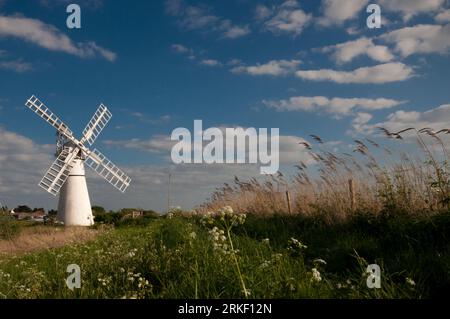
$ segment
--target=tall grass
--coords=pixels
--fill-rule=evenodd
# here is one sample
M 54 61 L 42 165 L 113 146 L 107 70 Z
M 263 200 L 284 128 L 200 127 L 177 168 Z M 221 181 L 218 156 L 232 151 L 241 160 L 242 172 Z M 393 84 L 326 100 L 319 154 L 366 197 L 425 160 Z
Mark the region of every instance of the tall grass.
M 223 206 L 228 205 L 239 211 L 254 214 L 288 213 L 289 209 L 285 192 L 289 192 L 291 199 L 291 213 L 299 213 L 307 216 L 318 215 L 324 216 L 331 222 L 342 221 L 356 212 L 386 213 L 390 214 L 425 215 L 434 214 L 448 210 L 450 206 L 450 156 L 442 138 L 449 130 L 434 131 L 428 128 L 418 130 L 411 128 L 396 132 L 390 132 L 383 128 L 379 129 L 389 140 L 389 147 L 371 139 L 355 140 L 349 152 L 333 152 L 327 144 L 319 136 L 311 135 L 314 143 L 303 142 L 298 146 L 306 149 L 314 165 L 300 162 L 296 165 L 297 173 L 290 180 L 280 173 L 262 180 L 254 178 L 248 181 L 243 181 L 236 177 L 233 184 L 226 184 L 214 192 L 210 200 L 198 209 L 199 213 L 216 210 Z M 355 187 L 352 191 L 348 188 L 350 179 Z M 418 146 L 411 152 L 415 139 Z
M 21 228 L 14 218 L 11 217 L 6 214 L 0 214 L 0 240 L 11 240 L 15 238 L 20 234 Z

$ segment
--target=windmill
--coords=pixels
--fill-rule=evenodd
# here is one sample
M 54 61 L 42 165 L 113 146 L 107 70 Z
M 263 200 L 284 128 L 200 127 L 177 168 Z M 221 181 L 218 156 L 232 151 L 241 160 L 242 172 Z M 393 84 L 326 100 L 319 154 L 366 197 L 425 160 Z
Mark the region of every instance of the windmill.
M 57 130 L 57 137 L 56 159 L 50 167 L 38 185 L 54 196 L 59 195 L 57 219 L 67 226 L 89 226 L 94 223 L 86 181 L 84 163 L 116 188 L 123 193 L 130 184 L 131 179 L 121 170 L 96 149 L 92 151 L 86 146 L 86 142 L 91 146 L 112 117 L 107 107 L 101 104 L 84 130 L 81 140 L 76 139 L 67 125 L 58 118 L 55 114 L 33 95 L 27 101 L 25 105 Z

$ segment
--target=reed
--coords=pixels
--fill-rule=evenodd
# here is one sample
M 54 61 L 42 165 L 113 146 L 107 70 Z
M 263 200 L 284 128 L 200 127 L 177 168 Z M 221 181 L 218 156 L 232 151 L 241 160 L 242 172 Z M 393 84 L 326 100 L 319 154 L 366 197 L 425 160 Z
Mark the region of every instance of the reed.
M 436 131 L 429 128 L 409 128 L 396 132 L 391 132 L 384 128 L 379 128 L 379 132 L 384 136 L 378 136 L 377 141 L 373 139 L 354 140 L 353 149 L 349 152 L 336 153 L 330 150 L 323 138 L 316 135 L 310 135 L 312 142 L 302 142 L 298 145 L 307 151 L 313 163 L 309 164 L 300 161 L 295 167 L 297 172 L 288 179 L 281 173 L 263 178 L 254 178 L 244 181 L 237 176 L 232 184 L 225 184 L 214 192 L 209 200 L 197 209 L 198 214 L 219 209 L 224 206 L 229 206 L 238 211 L 249 214 L 267 215 L 276 214 L 289 214 L 289 209 L 286 194 L 288 190 L 291 200 L 291 214 L 320 215 L 330 222 L 342 221 L 359 212 L 369 212 L 375 214 L 429 215 L 448 210 L 450 206 L 450 192 L 449 155 L 444 136 L 450 133 L 447 129 Z

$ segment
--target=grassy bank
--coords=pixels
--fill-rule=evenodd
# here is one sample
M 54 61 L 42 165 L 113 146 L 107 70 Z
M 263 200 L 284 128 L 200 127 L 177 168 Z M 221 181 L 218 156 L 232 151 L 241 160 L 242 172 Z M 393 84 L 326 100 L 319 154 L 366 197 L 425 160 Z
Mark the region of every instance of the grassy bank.
M 20 256 L 8 255 L 0 257 L 0 296 L 4 298 L 69 298 L 73 297 L 92 298 L 326 298 L 424 298 L 444 296 L 450 287 L 450 249 L 449 240 L 450 213 L 444 213 L 429 217 L 411 217 L 358 214 L 344 222 L 331 224 L 319 217 L 277 215 L 268 217 L 243 216 L 226 211 L 210 216 L 154 218 L 145 225 L 133 225 L 107 229 L 94 240 Z M 382 270 L 381 289 L 367 289 L 365 267 L 373 263 L 379 264 Z M 81 289 L 69 290 L 65 283 L 67 265 L 74 263 L 81 267 Z

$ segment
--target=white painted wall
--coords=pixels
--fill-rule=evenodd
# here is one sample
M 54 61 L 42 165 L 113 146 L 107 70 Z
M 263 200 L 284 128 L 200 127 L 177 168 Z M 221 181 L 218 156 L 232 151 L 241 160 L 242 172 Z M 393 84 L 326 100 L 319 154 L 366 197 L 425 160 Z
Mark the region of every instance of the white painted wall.
M 64 222 L 65 226 L 88 226 L 93 225 L 94 221 L 86 182 L 84 165 L 82 160 L 78 159 L 74 161 L 74 165 L 65 183 L 61 189 L 59 198 L 57 220 Z

